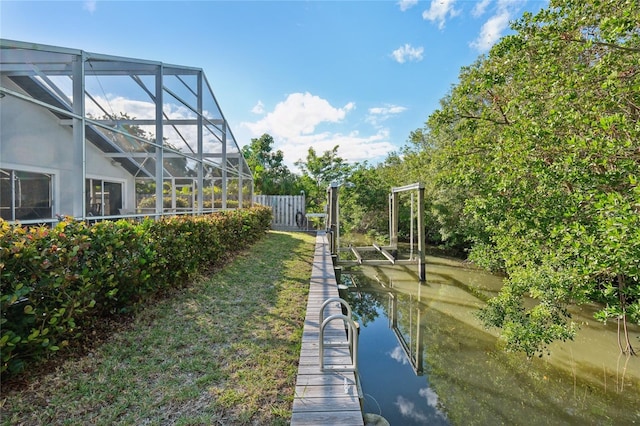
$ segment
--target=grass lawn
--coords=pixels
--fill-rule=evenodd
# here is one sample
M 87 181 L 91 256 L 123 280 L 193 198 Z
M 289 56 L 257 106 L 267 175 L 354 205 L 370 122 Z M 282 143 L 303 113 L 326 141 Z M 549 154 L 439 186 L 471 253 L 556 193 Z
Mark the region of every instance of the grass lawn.
M 77 424 L 170 425 L 267 425 L 288 424 L 290 419 L 315 238 L 305 234 L 272 232 L 219 271 L 202 277 L 183 290 L 151 304 L 137 314 L 130 324 L 123 325 L 103 342 L 93 347 L 87 355 L 72 357 L 51 367 L 50 371 L 27 378 L 18 386 L 10 386 L 2 391 L 0 401 L 2 424 L 49 425 Z

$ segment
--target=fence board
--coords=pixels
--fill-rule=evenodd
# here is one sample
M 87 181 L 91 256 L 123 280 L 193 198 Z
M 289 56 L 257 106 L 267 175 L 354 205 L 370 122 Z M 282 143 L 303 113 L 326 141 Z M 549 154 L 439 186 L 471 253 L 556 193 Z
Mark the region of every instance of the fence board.
M 305 229 L 304 223 L 306 211 L 305 206 L 305 195 L 254 195 L 253 200 L 254 203 L 271 207 L 273 213 L 272 226 L 273 229 Z M 297 219 L 302 218 L 302 222 L 298 223 Z

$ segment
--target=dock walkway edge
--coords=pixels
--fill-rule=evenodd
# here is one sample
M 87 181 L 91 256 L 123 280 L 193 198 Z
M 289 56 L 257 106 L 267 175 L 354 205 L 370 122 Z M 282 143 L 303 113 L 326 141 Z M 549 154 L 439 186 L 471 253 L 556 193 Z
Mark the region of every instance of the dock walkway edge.
M 320 318 L 320 308 L 327 299 L 339 296 L 338 288 L 327 236 L 325 231 L 317 232 L 307 307 L 303 331 L 299 364 L 292 411 L 291 425 L 322 425 L 365 426 L 361 409 L 355 372 L 320 371 L 319 344 Z M 324 353 L 324 365 L 346 365 L 352 362 L 347 348 L 325 348 Z M 332 339 L 346 339 L 346 332 L 341 321 L 332 321 L 325 327 L 325 336 Z M 337 314 L 343 314 L 339 302 L 331 302 L 325 307 L 324 318 Z

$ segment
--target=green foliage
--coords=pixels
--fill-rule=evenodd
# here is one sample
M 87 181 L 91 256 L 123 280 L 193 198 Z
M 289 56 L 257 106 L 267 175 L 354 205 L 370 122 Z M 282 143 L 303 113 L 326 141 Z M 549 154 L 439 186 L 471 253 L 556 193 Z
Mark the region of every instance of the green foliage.
M 571 303 L 600 303 L 602 308 L 595 317 L 640 323 L 640 190 L 637 183 L 640 172 L 640 6 L 636 0 L 591 2 L 558 0 L 536 15 L 527 14 L 513 24 L 514 34 L 503 38 L 489 53 L 461 71 L 458 83 L 423 128 L 411 134 L 412 148 L 405 153 L 406 167 L 415 176 L 426 176 L 428 208 L 427 226 L 436 225 L 441 239 L 472 246 L 471 259 L 493 269 L 503 269 L 509 276 L 502 291 L 480 314 L 486 325 L 500 327 L 508 348 L 534 354 L 554 340 L 571 338 L 577 330 L 565 308 Z M 621 350 L 633 353 L 628 337 Z
M 274 141 L 271 135 L 264 134 L 259 138 L 255 138 L 251 140 L 251 144 L 242 148 L 243 155 L 253 174 L 255 191 L 259 194 L 272 195 L 289 195 L 298 193 L 301 190 L 297 175 L 292 174 L 284 163 L 283 159 L 284 155 L 281 150 L 272 152 Z
M 345 185 L 340 191 L 340 200 L 341 226 L 342 232 L 366 233 L 388 229 L 388 197 L 391 186 L 390 182 L 385 181 L 381 171 L 384 166 L 372 168 L 365 163 L 355 165 L 349 179 L 350 185 Z
M 337 153 L 339 147 L 335 146 L 332 150 L 326 151 L 319 157 L 315 150 L 310 147 L 308 153 L 306 161 L 299 160 L 295 163 L 301 170 L 303 175 L 300 181 L 303 189 L 307 197 L 307 206 L 310 211 L 320 212 L 326 200 L 326 188 L 333 182 L 337 182 L 341 183 L 347 180 L 350 174 L 350 167 Z
M 138 208 L 155 209 L 155 196 L 150 196 L 142 199 L 138 204 Z M 203 204 L 203 208 L 207 209 L 216 208 L 222 208 L 221 196 L 215 198 L 214 203 L 212 203 L 211 199 L 205 198 Z M 191 207 L 188 200 L 178 195 L 176 198 L 176 208 L 180 209 L 182 208 L 186 209 Z M 172 197 L 163 197 L 163 207 L 166 209 L 172 209 Z M 226 207 L 232 209 L 238 208 L 238 200 L 231 199 L 227 199 Z
M 0 220 L 0 309 L 2 374 L 14 374 L 23 370 L 27 361 L 46 357 L 78 338 L 89 335 L 93 326 L 104 317 L 118 314 L 134 309 L 150 295 L 180 284 L 196 272 L 217 266 L 229 254 L 245 248 L 259 239 L 270 226 L 271 210 L 263 206 L 250 209 L 233 210 L 202 216 L 182 216 L 166 218 L 157 221 L 147 220 L 140 224 L 121 220 L 116 222 L 104 221 L 91 226 L 67 217 L 51 229 L 44 227 L 27 228 Z
M 138 204 L 138 208 L 156 208 L 156 199 L 155 194 L 154 196 L 144 197 Z M 189 202 L 183 198 L 177 195 L 176 200 L 176 208 L 186 208 L 190 207 Z M 172 199 L 169 195 L 169 197 L 163 197 L 163 208 L 172 208 Z

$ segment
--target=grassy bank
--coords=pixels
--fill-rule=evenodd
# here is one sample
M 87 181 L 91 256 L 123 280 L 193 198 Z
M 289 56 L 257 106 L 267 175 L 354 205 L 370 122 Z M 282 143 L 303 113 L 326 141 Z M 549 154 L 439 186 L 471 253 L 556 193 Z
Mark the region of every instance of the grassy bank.
M 314 238 L 303 234 L 269 232 L 267 236 L 220 271 L 198 280 L 181 292 L 148 307 L 85 356 L 71 358 L 51 371 L 28 379 L 18 386 L 3 387 L 0 403 L 3 424 L 96 424 L 201 425 L 224 424 L 289 424 L 313 252 Z

